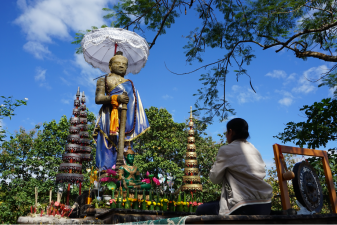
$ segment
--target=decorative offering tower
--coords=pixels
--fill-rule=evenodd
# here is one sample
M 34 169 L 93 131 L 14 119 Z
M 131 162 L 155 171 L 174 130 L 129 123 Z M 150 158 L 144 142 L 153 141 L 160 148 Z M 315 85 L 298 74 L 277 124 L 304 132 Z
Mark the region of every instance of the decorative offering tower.
M 59 174 L 56 175 L 56 183 L 68 183 L 68 187 L 67 200 L 66 204 L 69 205 L 70 184 L 83 182 L 82 167 L 81 160 L 82 162 L 82 154 L 80 154 L 83 145 L 82 144 L 84 138 L 80 138 L 84 136 L 81 130 L 85 130 L 81 127 L 87 127 L 86 123 L 88 119 L 84 118 L 80 118 L 80 99 L 79 101 L 80 94 L 79 86 L 76 95 L 76 100 L 74 100 L 74 104 L 75 108 L 73 109 L 73 113 L 74 117 L 71 117 L 70 120 L 71 125 L 69 129 L 69 134 L 67 138 L 67 143 L 65 149 L 66 153 L 61 157 L 64 163 L 60 164 L 59 170 Z M 83 104 L 85 102 L 85 98 L 81 98 Z M 82 105 L 81 110 L 85 109 L 85 105 Z M 83 124 L 80 123 L 83 122 Z
M 189 125 L 190 129 L 188 132 L 188 140 L 186 156 L 185 160 L 185 164 L 186 168 L 184 170 L 185 176 L 183 176 L 183 180 L 184 184 L 182 187 L 182 191 L 191 192 L 191 193 L 193 197 L 193 192 L 198 191 L 202 191 L 202 186 L 199 174 L 196 149 L 194 133 L 193 126 L 192 106 L 190 108 L 190 120 Z

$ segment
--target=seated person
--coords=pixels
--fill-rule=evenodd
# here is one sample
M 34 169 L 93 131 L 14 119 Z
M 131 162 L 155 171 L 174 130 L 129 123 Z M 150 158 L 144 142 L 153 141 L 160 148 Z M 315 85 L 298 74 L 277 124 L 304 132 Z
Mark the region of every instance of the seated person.
M 132 165 L 134 164 L 134 158 L 135 154 L 133 150 L 132 150 L 129 145 L 128 151 L 124 152 L 124 155 L 126 163 L 125 165 L 119 167 L 119 180 L 122 180 L 120 184 L 120 182 L 116 182 L 118 188 L 121 184 L 124 190 L 127 188 L 132 188 L 130 189 L 136 188 L 149 190 L 151 188 L 151 184 L 148 184 L 140 181 L 140 174 L 139 170 L 136 166 Z
M 265 176 L 265 164 L 259 152 L 251 143 L 246 140 L 249 136 L 248 125 L 246 121 L 240 118 L 235 118 L 228 122 L 226 136 L 228 144 L 220 147 L 214 164 L 209 175 L 210 180 L 215 184 L 222 184 L 222 190 L 220 200 L 205 203 L 199 206 L 196 211 L 196 215 L 270 215 L 271 209 L 272 187 L 263 180 Z

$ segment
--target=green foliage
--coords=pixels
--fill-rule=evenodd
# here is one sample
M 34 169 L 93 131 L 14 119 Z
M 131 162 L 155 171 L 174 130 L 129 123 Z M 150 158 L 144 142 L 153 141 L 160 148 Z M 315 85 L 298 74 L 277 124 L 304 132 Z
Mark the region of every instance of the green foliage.
M 4 119 L 5 117 L 9 117 L 10 120 L 15 114 L 14 113 L 15 108 L 16 108 L 22 105 L 27 105 L 27 100 L 15 100 L 15 102 L 14 103 L 12 97 L 10 97 L 0 96 L 3 100 L 3 102 L 0 106 L 0 121 Z M 1 124 L 0 126 L 0 142 L 4 141 L 5 137 L 6 137 L 5 133 L 6 133 L 4 129 L 3 131 Z
M 268 169 L 267 173 L 267 177 L 265 179 L 266 182 L 272 186 L 273 190 L 272 206 L 272 210 L 277 211 L 282 211 L 281 196 L 279 195 L 281 195 L 277 173 L 275 165 L 273 165 L 275 166 L 270 168 L 272 169 Z M 296 203 L 296 200 L 294 190 L 291 181 L 288 181 L 287 183 L 290 199 L 291 207 L 298 210 L 299 208 Z M 293 171 L 292 170 L 296 161 L 294 155 L 290 154 L 283 154 L 287 167 L 289 171 Z
M 334 88 L 337 86 L 337 73 L 335 72 L 333 73 L 329 73 L 323 76 L 322 83 L 317 86 L 319 87 L 324 86 L 328 86 L 330 89 L 334 89 L 334 91 L 333 96 L 334 94 L 334 98 L 337 98 L 337 88 L 335 89 Z
M 170 173 L 176 176 L 176 180 L 174 186 L 175 189 L 179 188 L 182 184 L 183 170 L 185 167 L 184 157 L 186 153 L 188 130 L 187 123 L 177 123 L 172 120 L 172 115 L 165 109 L 159 109 L 155 107 L 150 108 L 145 110 L 147 116 L 151 127 L 151 129 L 134 141 L 134 148 L 136 153 L 135 162 L 141 173 L 144 174 L 148 171 L 156 176 L 159 174 L 166 174 Z M 194 118 L 194 125 L 197 154 L 200 173 L 204 191 L 195 195 L 201 200 L 199 201 L 207 201 L 214 200 L 221 194 L 221 186 L 212 184 L 208 178 L 208 174 L 215 159 L 218 150 L 221 145 L 214 142 L 211 137 L 205 137 L 206 135 L 205 131 L 208 126 Z
M 284 143 L 289 142 L 293 142 L 297 146 L 302 147 L 307 146 L 312 149 L 317 149 L 322 146 L 326 147 L 327 142 L 336 141 L 337 127 L 336 117 L 337 105 L 337 99 L 326 98 L 319 102 L 315 102 L 312 106 L 305 105 L 299 110 L 304 112 L 307 118 L 305 122 L 296 123 L 292 122 L 287 123 L 284 132 L 280 133 L 275 137 L 279 139 Z M 307 160 L 314 167 L 322 185 L 324 194 L 328 194 L 322 162 L 320 158 L 316 157 L 312 157 Z M 333 180 L 335 184 L 337 181 L 336 173 L 337 169 L 337 156 L 335 152 L 336 148 L 332 148 L 327 150 L 330 168 L 331 168 Z
M 22 128 L 13 136 L 8 141 L 4 141 L 1 145 L 0 164 L 0 177 L 1 181 L 0 188 L 0 202 L 3 202 L 0 206 L 0 223 L 16 223 L 18 216 L 25 215 L 30 211 L 30 206 L 35 205 L 35 187 L 38 187 L 39 196 L 38 203 L 49 203 L 49 190 L 53 186 L 53 198 L 55 201 L 58 187 L 55 183 L 55 179 L 59 166 L 62 162 L 62 157 L 69 129 L 70 123 L 66 116 L 63 116 L 58 123 L 54 120 L 49 123 L 45 122 L 42 128 L 36 124 L 35 129 L 28 131 Z M 94 114 L 88 111 L 88 122 L 91 122 L 89 134 L 92 133 L 94 124 L 92 123 L 95 119 Z M 82 172 L 86 174 L 85 169 L 95 164 L 95 157 L 92 162 L 84 162 L 82 165 L 83 170 Z M 83 189 L 89 186 L 89 177 L 85 174 L 85 180 Z M 74 199 L 78 193 L 78 187 L 75 194 L 74 187 L 70 204 L 74 203 Z M 92 153 L 95 156 L 95 147 Z
M 186 60 L 191 63 L 195 60 L 202 62 L 205 56 L 206 47 L 225 49 L 224 55 L 219 55 L 218 60 L 198 69 L 211 67 L 211 73 L 202 74 L 201 78 L 205 87 L 198 90 L 196 95 L 200 97 L 196 103 L 197 111 L 207 113 L 202 120 L 210 123 L 215 115 L 224 121 L 229 113 L 233 113 L 225 99 L 225 93 L 219 97 L 217 91 L 224 86 L 228 75 L 235 74 L 237 79 L 244 74 L 250 77 L 244 65 L 248 66 L 256 56 L 252 50 L 253 45 L 260 47 L 264 50 L 274 47 L 279 47 L 276 53 L 284 49 L 292 51 L 296 57 L 305 60 L 310 57 L 332 62 L 336 61 L 332 53 L 336 51 L 336 33 L 331 31 L 336 27 L 335 18 L 337 13 L 336 6 L 333 0 L 308 1 L 304 0 L 267 0 L 245 1 L 219 0 L 195 1 L 186 2 L 179 0 L 164 1 L 144 0 L 121 0 L 111 8 L 102 9 L 107 13 L 104 18 L 112 21 L 110 26 L 139 31 L 145 35 L 144 28 L 156 33 L 155 37 L 147 35 L 153 39 L 148 41 L 152 49 L 158 37 L 167 32 L 177 17 L 183 14 L 191 13 L 199 15 L 199 20 L 194 20 L 190 34 L 186 36 L 187 42 L 185 48 Z M 331 87 L 336 87 L 335 75 L 327 76 L 322 84 Z M 73 44 L 79 44 L 83 37 L 83 33 L 77 33 Z M 327 54 L 312 50 L 318 45 L 321 50 L 330 52 Z M 250 87 L 255 91 L 250 80 Z M 337 67 L 334 66 L 328 75 Z M 232 70 L 227 66 L 236 67 Z M 77 53 L 82 53 L 78 49 Z

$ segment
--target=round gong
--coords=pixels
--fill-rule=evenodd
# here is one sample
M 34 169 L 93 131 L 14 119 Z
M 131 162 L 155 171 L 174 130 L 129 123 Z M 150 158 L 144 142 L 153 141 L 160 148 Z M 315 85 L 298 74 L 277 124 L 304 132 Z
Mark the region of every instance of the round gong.
M 292 181 L 296 197 L 299 202 L 310 211 L 314 211 L 317 213 L 321 211 L 323 204 L 323 198 L 322 187 L 319 180 L 317 175 L 313 167 L 307 162 L 300 162 L 295 164 L 293 171 L 296 177 Z

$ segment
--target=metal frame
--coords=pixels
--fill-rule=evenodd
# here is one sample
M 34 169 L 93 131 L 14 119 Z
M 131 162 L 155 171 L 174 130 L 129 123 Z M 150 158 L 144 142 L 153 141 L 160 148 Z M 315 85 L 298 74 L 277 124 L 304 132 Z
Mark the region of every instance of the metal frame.
M 285 153 L 301 155 L 320 157 L 322 158 L 323 167 L 326 181 L 329 192 L 329 196 L 332 207 L 332 212 L 336 214 L 337 212 L 337 204 L 336 193 L 332 177 L 331 169 L 330 169 L 327 152 L 322 150 L 317 150 L 304 148 L 300 148 L 274 144 L 273 147 L 274 153 L 277 172 L 281 194 L 281 200 L 283 211 L 291 208 L 290 200 L 289 195 L 287 184 L 287 180 L 284 180 L 282 175 L 285 170 L 282 162 L 281 164 L 281 153 Z

